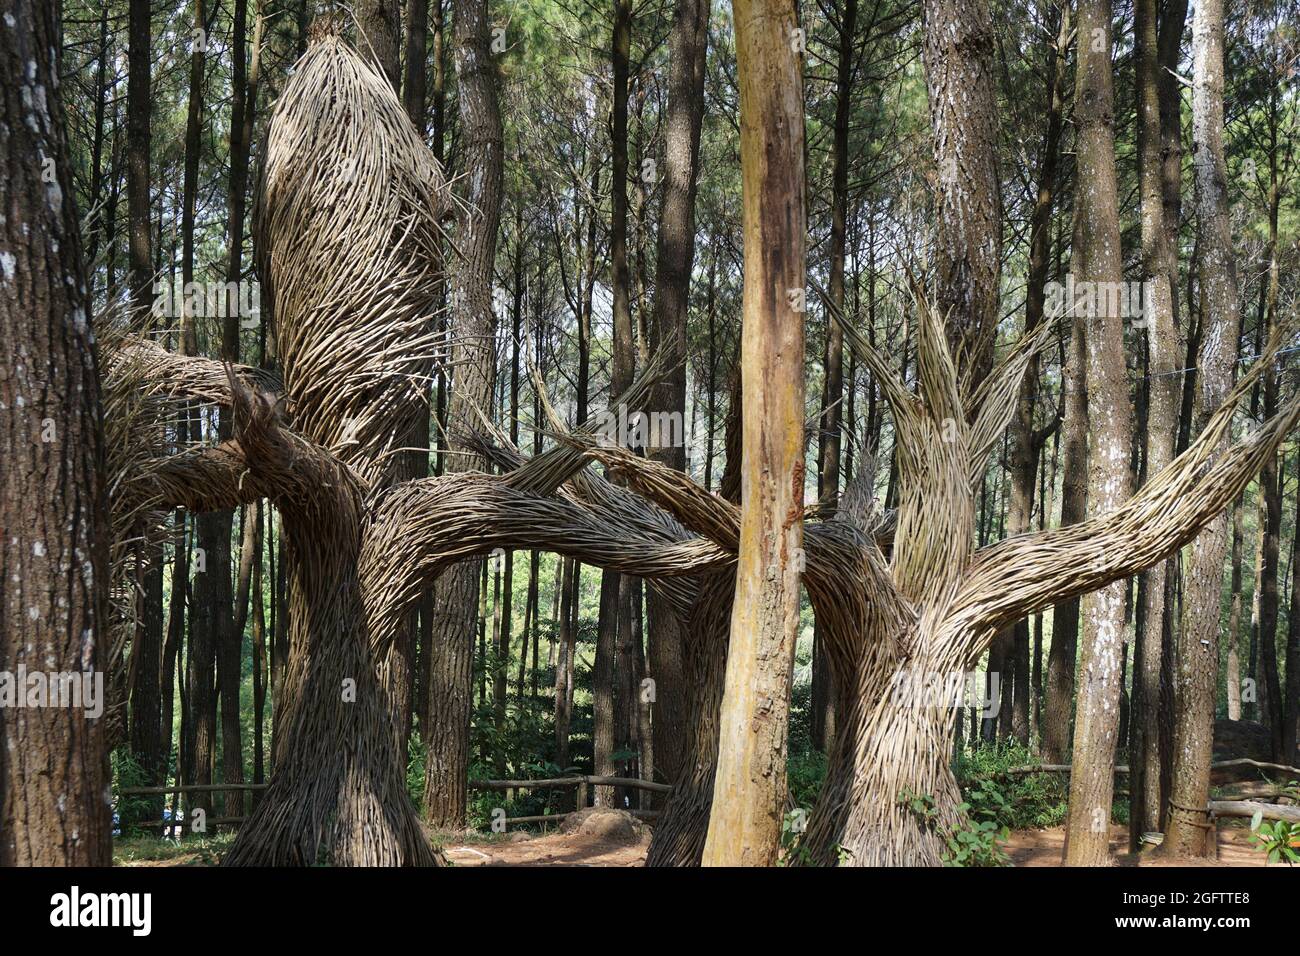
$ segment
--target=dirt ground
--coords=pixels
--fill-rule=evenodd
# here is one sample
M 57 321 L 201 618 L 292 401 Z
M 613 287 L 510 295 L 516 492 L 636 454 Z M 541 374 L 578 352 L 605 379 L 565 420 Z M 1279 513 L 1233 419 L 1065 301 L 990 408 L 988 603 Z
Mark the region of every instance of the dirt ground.
M 644 866 L 648 842 L 627 844 L 581 834 L 554 833 L 518 841 L 464 844 L 449 843 L 443 847 L 445 856 L 457 866 L 568 866 L 635 867 Z
M 1110 845 L 1117 866 L 1175 866 L 1222 867 L 1267 866 L 1264 855 L 1254 849 L 1248 838 L 1250 832 L 1244 828 L 1228 827 L 1220 828 L 1218 835 L 1219 856 L 1217 860 L 1196 858 L 1186 859 L 1166 858 L 1152 852 L 1150 847 L 1136 856 L 1127 852 L 1128 829 L 1121 826 L 1111 826 Z M 1052 867 L 1061 865 L 1065 832 L 1063 826 L 1050 829 L 1014 831 L 1005 847 L 1015 867 Z M 1274 866 L 1286 867 L 1283 862 Z
M 649 827 L 618 811 L 596 811 L 592 808 L 560 829 L 542 834 L 519 832 L 489 837 L 482 834 L 443 834 L 439 841 L 447 860 L 459 867 L 502 866 L 542 867 L 549 866 L 644 867 L 651 834 Z M 1157 866 L 1238 867 L 1267 865 L 1264 858 L 1249 841 L 1249 831 L 1243 827 L 1221 826 L 1218 835 L 1219 859 L 1167 859 L 1148 850 L 1136 856 L 1127 853 L 1127 830 L 1121 826 L 1111 827 L 1110 842 L 1117 866 Z M 231 842 L 228 835 L 198 845 L 194 850 L 162 841 L 123 841 L 116 850 L 115 866 L 213 866 Z M 1064 841 L 1063 826 L 1048 829 L 1014 831 L 1004 846 L 1015 867 L 1060 867 Z
M 443 851 L 456 866 L 582 866 L 631 867 L 644 865 L 648 839 L 630 844 L 581 833 L 556 833 L 535 836 L 519 834 L 510 839 L 483 843 L 446 843 Z M 1126 853 L 1127 829 L 1114 825 L 1111 835 L 1111 845 L 1118 866 L 1166 866 L 1233 867 L 1266 865 L 1263 855 L 1255 851 L 1244 828 L 1222 828 L 1219 833 L 1219 860 L 1178 860 L 1162 858 L 1147 851 L 1136 857 Z M 1014 865 L 1020 867 L 1060 867 L 1064 840 L 1064 827 L 1040 830 L 1026 830 L 1013 832 L 1005 847 Z

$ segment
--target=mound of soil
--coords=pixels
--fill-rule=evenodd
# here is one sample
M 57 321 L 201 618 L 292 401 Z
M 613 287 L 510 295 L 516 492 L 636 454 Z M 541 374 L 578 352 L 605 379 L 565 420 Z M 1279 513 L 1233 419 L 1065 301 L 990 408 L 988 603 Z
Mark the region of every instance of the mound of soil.
M 643 823 L 626 811 L 612 808 L 590 807 L 574 813 L 567 817 L 561 825 L 561 832 L 570 835 L 586 836 L 602 842 L 629 845 L 642 843 L 649 838 L 649 830 Z

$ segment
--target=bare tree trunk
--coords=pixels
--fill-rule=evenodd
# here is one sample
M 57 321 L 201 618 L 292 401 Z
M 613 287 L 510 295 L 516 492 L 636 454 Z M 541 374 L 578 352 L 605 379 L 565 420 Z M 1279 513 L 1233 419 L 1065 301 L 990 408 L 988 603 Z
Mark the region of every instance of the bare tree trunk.
M 1200 0 L 1193 11 L 1193 135 L 1200 271 L 1202 337 L 1197 376 L 1197 432 L 1203 429 L 1210 413 L 1221 404 L 1231 388 L 1240 326 L 1239 302 L 1228 213 L 1223 145 L 1223 6 L 1221 0 Z M 1227 514 L 1219 514 L 1195 541 L 1186 580 L 1184 625 L 1176 648 L 1175 713 L 1172 787 L 1169 796 L 1169 824 L 1161 850 L 1172 855 L 1208 856 L 1213 852 L 1212 829 L 1206 809 L 1212 751 L 1223 574 L 1228 529 Z
M 613 90 L 611 108 L 611 137 L 612 159 L 610 247 L 613 338 L 610 396 L 623 394 L 632 382 L 635 364 L 634 337 L 630 300 L 630 276 L 627 245 L 628 225 L 627 173 L 628 169 L 628 90 L 631 46 L 632 0 L 615 0 L 612 42 Z M 614 776 L 615 709 L 626 705 L 614 692 L 616 642 L 620 631 L 631 625 L 625 619 L 627 590 L 617 571 L 603 570 L 593 685 L 593 764 L 597 775 Z M 612 788 L 596 787 L 594 804 L 598 806 L 612 806 Z M 638 410 L 628 409 L 629 416 Z
M 1064 124 L 1064 104 L 1060 83 L 1071 26 L 1067 8 L 1053 14 L 1057 20 L 1055 47 L 1047 46 L 1046 82 L 1047 124 L 1040 150 L 1036 198 L 1031 219 L 1029 264 L 1024 332 L 1030 336 L 1044 319 L 1047 277 L 1051 263 L 1052 216 L 1055 203 L 1061 141 Z M 1031 530 L 1036 492 L 1036 478 L 1041 449 L 1049 433 L 1035 429 L 1034 414 L 1039 382 L 1038 360 L 1032 357 L 1022 379 L 1011 434 L 1011 492 L 1006 534 L 1014 536 Z M 1031 647 L 1030 620 L 1025 619 L 1015 624 L 1009 649 L 1013 674 L 1012 735 L 1025 746 L 1030 742 L 1031 707 L 1030 656 Z
M 191 729 L 193 777 L 187 782 L 198 785 L 211 785 L 217 746 L 217 687 L 215 676 L 218 655 L 230 639 L 230 616 L 232 601 L 230 578 L 230 546 L 232 514 L 227 510 L 196 515 L 196 550 L 194 596 L 191 618 L 191 646 L 187 679 L 192 720 Z M 194 315 L 190 310 L 207 297 L 191 298 L 189 291 L 195 280 L 195 214 L 202 149 L 206 47 L 205 31 L 208 23 L 204 0 L 194 0 L 187 114 L 181 232 L 182 240 L 183 325 L 191 332 L 182 335 L 188 349 L 194 347 Z M 213 794 L 201 790 L 193 794 L 189 805 L 211 814 Z M 215 437 L 208 423 L 209 437 L 227 438 L 229 425 L 224 410 L 219 413 Z M 206 426 L 201 411 L 191 424 L 199 438 Z
M 240 0 L 235 4 L 233 41 L 231 174 L 229 188 L 230 247 L 226 276 L 227 288 L 236 288 L 243 279 L 243 252 L 246 195 L 260 65 L 260 50 L 263 19 L 259 16 L 255 26 L 251 66 L 245 63 L 247 0 Z M 247 601 L 258 530 L 252 508 L 245 508 L 241 516 L 242 541 L 233 626 L 227 626 L 223 640 L 217 649 L 217 680 L 220 697 L 223 768 L 223 783 L 240 783 L 244 781 L 240 710 L 243 634 L 247 616 Z M 222 332 L 222 359 L 233 364 L 240 360 L 240 328 L 246 317 L 239 312 L 242 298 L 237 290 L 228 300 Z M 225 816 L 243 816 L 244 810 L 243 791 L 236 790 L 225 793 Z M 229 550 L 230 512 L 223 513 L 226 526 L 225 549 Z M 229 422 L 222 437 L 228 437 Z
M 128 163 L 127 174 L 129 252 L 131 301 L 134 315 L 133 321 L 138 329 L 145 322 L 152 300 L 150 180 L 151 93 L 151 21 L 149 0 L 130 0 L 127 111 L 127 141 Z
M 400 53 L 401 47 L 401 23 L 400 0 L 358 0 L 355 9 L 358 36 L 356 46 L 359 52 L 373 61 L 388 79 L 394 89 L 400 96 L 401 86 Z
M 1231 601 L 1228 624 L 1226 656 L 1224 661 L 1228 717 L 1232 721 L 1241 720 L 1241 673 L 1239 653 L 1239 632 L 1242 620 L 1242 604 L 1244 532 L 1242 499 L 1238 499 L 1233 508 L 1231 558 Z
M 402 94 L 407 113 L 415 127 L 423 136 L 426 127 L 427 55 L 428 23 L 428 0 L 407 0 L 406 13 L 407 26 L 406 41 L 406 74 Z
M 263 543 L 271 536 L 264 534 L 262 502 L 257 503 L 257 531 L 255 543 L 256 553 L 254 558 L 252 588 L 253 612 L 253 680 L 254 732 L 253 783 L 262 785 L 266 780 L 265 760 L 265 710 L 268 682 L 267 630 L 264 609 L 263 566 Z M 258 804 L 258 795 L 254 793 L 253 805 Z
M 1173 460 L 1178 429 L 1182 376 L 1177 373 L 1184 348 L 1175 321 L 1172 286 L 1177 276 L 1177 264 L 1166 223 L 1162 163 L 1160 80 L 1163 67 L 1177 68 L 1162 61 L 1157 28 L 1157 0 L 1138 0 L 1136 8 L 1138 149 L 1138 164 L 1143 252 L 1143 280 L 1149 292 L 1143 302 L 1149 352 L 1145 474 L 1151 477 Z M 1133 733 L 1130 745 L 1130 847 L 1135 850 L 1141 832 L 1159 830 L 1162 805 L 1160 749 L 1158 735 L 1166 606 L 1166 564 L 1153 567 L 1145 576 L 1143 624 L 1135 652 L 1133 687 Z
M 0 332 L 6 345 L 0 358 L 0 390 L 11 400 L 0 435 L 0 559 L 6 576 L 4 601 L 0 605 L 0 670 L 83 674 L 97 683 L 102 706 L 109 641 L 109 526 L 104 483 L 104 449 L 96 350 L 66 139 L 58 52 L 63 47 L 56 5 L 18 0 L 5 6 L 6 27 L 0 31 L 0 175 L 6 184 L 5 217 L 0 222 L 0 247 L 5 249 L 5 280 L 0 285 Z M 107 796 L 110 781 L 104 719 L 89 706 L 0 707 L 0 866 L 110 866 L 112 821 Z M 48 180 L 44 157 L 52 158 L 55 179 Z M 41 89 L 48 101 L 30 94 Z
M 569 767 L 570 745 L 569 734 L 573 702 L 573 658 L 576 648 L 576 629 L 575 625 L 577 585 L 580 571 L 578 563 L 566 558 L 562 559 L 563 571 L 561 586 L 559 633 L 555 666 L 555 709 L 554 722 L 557 751 L 557 763 L 563 770 Z
M 745 273 L 742 363 L 745 396 L 740 543 L 720 728 L 720 749 L 709 828 L 702 861 L 707 865 L 772 865 L 777 859 L 786 794 L 786 735 L 798 614 L 803 495 L 803 339 L 805 282 L 804 132 L 801 63 L 790 47 L 796 24 L 794 7 L 780 0 L 737 0 L 734 4 L 740 97 Z
M 1064 373 L 1065 415 L 1063 424 L 1061 527 L 1067 527 L 1083 520 L 1087 485 L 1088 429 L 1085 324 L 1083 317 L 1076 315 L 1072 323 L 1068 357 Z M 1047 668 L 1047 684 L 1042 726 L 1042 749 L 1044 761 L 1051 763 L 1063 763 L 1071 749 L 1071 714 L 1074 697 L 1080 599 L 1076 597 L 1057 603 L 1053 611 L 1052 637 Z
M 460 225 L 459 249 L 464 259 L 455 265 L 453 281 L 453 316 L 458 325 L 453 363 L 456 374 L 449 411 L 452 423 L 476 423 L 475 409 L 489 410 L 495 366 L 492 279 L 499 219 L 503 156 L 501 115 L 498 105 L 496 67 L 491 57 L 488 0 L 457 0 L 454 6 L 454 54 L 465 165 L 469 171 L 468 213 Z M 434 602 L 434 647 L 431 674 L 431 727 L 425 799 L 430 823 L 457 828 L 464 822 L 468 760 L 472 651 L 479 585 L 478 562 L 466 562 L 447 571 L 436 583 Z M 483 464 L 471 455 L 449 455 L 444 473 L 480 469 Z
M 153 296 L 149 153 L 151 108 L 150 9 L 148 3 L 132 3 L 129 11 L 127 121 L 127 136 L 130 155 L 127 175 L 132 323 L 138 329 L 147 324 Z M 164 769 L 161 739 L 160 689 L 162 593 L 160 549 L 141 544 L 141 557 L 152 565 L 140 601 L 141 614 L 132 645 L 131 737 L 132 751 L 148 784 L 161 784 Z M 150 807 L 143 812 L 154 817 Z
M 1105 865 L 1109 859 L 1108 839 L 1114 779 L 1113 771 L 1121 689 L 1121 659 L 1124 653 L 1126 585 L 1121 579 L 1083 598 L 1083 636 L 1065 851 L 1066 865 Z M 1075 117 L 1078 130 L 1078 174 L 1075 214 L 1078 218 L 1083 282 L 1117 283 L 1122 279 L 1112 111 L 1112 16 L 1110 0 L 1082 0 L 1079 4 L 1079 43 Z M 1100 515 L 1118 508 L 1129 496 L 1132 417 L 1123 340 L 1123 318 L 1111 297 L 1098 298 L 1089 314 L 1087 357 L 1089 441 L 1088 515 Z
M 710 4 L 705 0 L 677 0 L 669 40 L 669 70 L 663 190 L 656 256 L 656 281 L 651 336 L 671 369 L 666 381 L 655 390 L 654 409 L 686 415 L 686 331 L 690 283 L 695 255 L 695 200 L 699 161 L 699 144 L 704 107 L 704 84 Z M 684 636 L 677 618 L 652 586 L 646 590 L 648 666 L 654 689 L 649 702 L 653 715 L 653 748 L 656 768 L 664 779 L 675 782 L 685 770 L 683 762 L 689 691 L 685 676 Z M 680 470 L 685 468 L 685 449 L 656 441 L 650 456 Z
M 946 317 L 956 366 L 977 383 L 990 369 L 997 322 L 1002 225 L 998 172 L 994 66 L 995 41 L 989 6 L 985 0 L 923 0 L 924 58 L 938 185 L 935 214 L 938 231 L 936 243 L 937 293 L 934 305 Z
M 830 259 L 828 292 L 834 307 L 843 311 L 845 298 L 845 263 L 847 250 L 849 131 L 858 11 L 857 0 L 845 0 L 839 17 L 832 157 Z M 819 433 L 819 459 L 820 507 L 832 514 L 838 505 L 840 486 L 842 400 L 844 396 L 843 367 L 843 333 L 836 322 L 827 321 L 824 410 Z M 820 626 L 815 626 L 814 639 L 812 697 L 812 735 L 814 745 L 825 751 L 834 738 L 836 705 L 826 652 Z

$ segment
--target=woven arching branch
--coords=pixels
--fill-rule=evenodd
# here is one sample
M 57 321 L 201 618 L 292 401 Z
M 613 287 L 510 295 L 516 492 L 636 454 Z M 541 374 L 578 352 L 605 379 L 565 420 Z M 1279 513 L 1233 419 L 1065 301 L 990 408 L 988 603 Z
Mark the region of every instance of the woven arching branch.
M 1300 419 L 1300 394 L 1251 436 L 1216 455 L 1241 399 L 1250 392 L 1262 371 L 1271 364 L 1281 341 L 1276 338 L 1210 419 L 1201 434 L 1181 456 L 1149 480 L 1123 507 L 1070 526 L 1014 537 L 978 551 L 954 607 L 954 615 L 963 619 L 972 630 L 991 632 L 1068 597 L 1098 589 L 1113 580 L 1131 576 L 1149 568 L 1182 547 L 1237 497 Z

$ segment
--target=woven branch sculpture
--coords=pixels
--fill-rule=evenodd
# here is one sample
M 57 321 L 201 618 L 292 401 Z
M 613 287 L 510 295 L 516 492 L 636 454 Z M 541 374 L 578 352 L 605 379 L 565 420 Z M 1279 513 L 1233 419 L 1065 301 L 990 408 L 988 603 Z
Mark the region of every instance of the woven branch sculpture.
M 396 481 L 394 459 L 445 345 L 430 331 L 438 226 L 448 201 L 442 173 L 411 127 L 388 83 L 326 27 L 319 29 L 273 111 L 256 214 L 259 265 L 273 302 L 282 377 L 176 355 L 122 334 L 111 343 L 106 387 L 123 452 L 114 460 L 113 505 L 119 531 L 168 508 L 223 509 L 265 498 L 281 511 L 285 538 L 291 645 L 272 782 L 226 858 L 227 865 L 424 865 L 438 863 L 405 790 L 381 664 L 411 606 L 447 566 L 497 549 L 542 548 L 648 579 L 685 627 L 690 707 L 685 767 L 654 834 L 651 865 L 698 865 L 708 825 L 739 526 L 736 501 L 707 491 L 677 472 L 552 421 L 560 443 L 530 460 L 496 436 L 479 436 L 477 448 L 503 471 Z M 939 826 L 957 825 L 959 795 L 948 765 L 955 711 L 944 701 L 919 700 L 905 690 L 970 667 L 998 630 L 1041 608 L 1151 567 L 1188 541 L 1237 495 L 1300 417 L 1299 398 L 1247 439 L 1218 454 L 1237 404 L 1279 347 L 1274 339 L 1194 444 L 1121 509 L 1069 528 L 1019 536 L 976 551 L 972 539 L 975 477 L 1011 418 L 1021 375 L 1048 335 L 1046 323 L 968 394 L 961 387 L 940 319 L 919 299 L 917 387 L 911 392 L 884 357 L 838 314 L 846 340 L 882 386 L 896 423 L 900 493 L 897 514 L 875 515 L 864 468 L 831 518 L 807 523 L 805 584 L 824 635 L 840 719 L 827 781 L 804 836 L 805 860 L 856 865 L 938 864 L 942 848 L 936 830 L 899 804 L 903 792 L 934 795 Z M 220 444 L 170 449 L 164 436 L 178 406 L 195 400 L 231 408 L 234 437 Z M 665 371 L 654 363 L 620 400 L 634 407 Z M 154 410 L 132 414 L 127 395 Z

